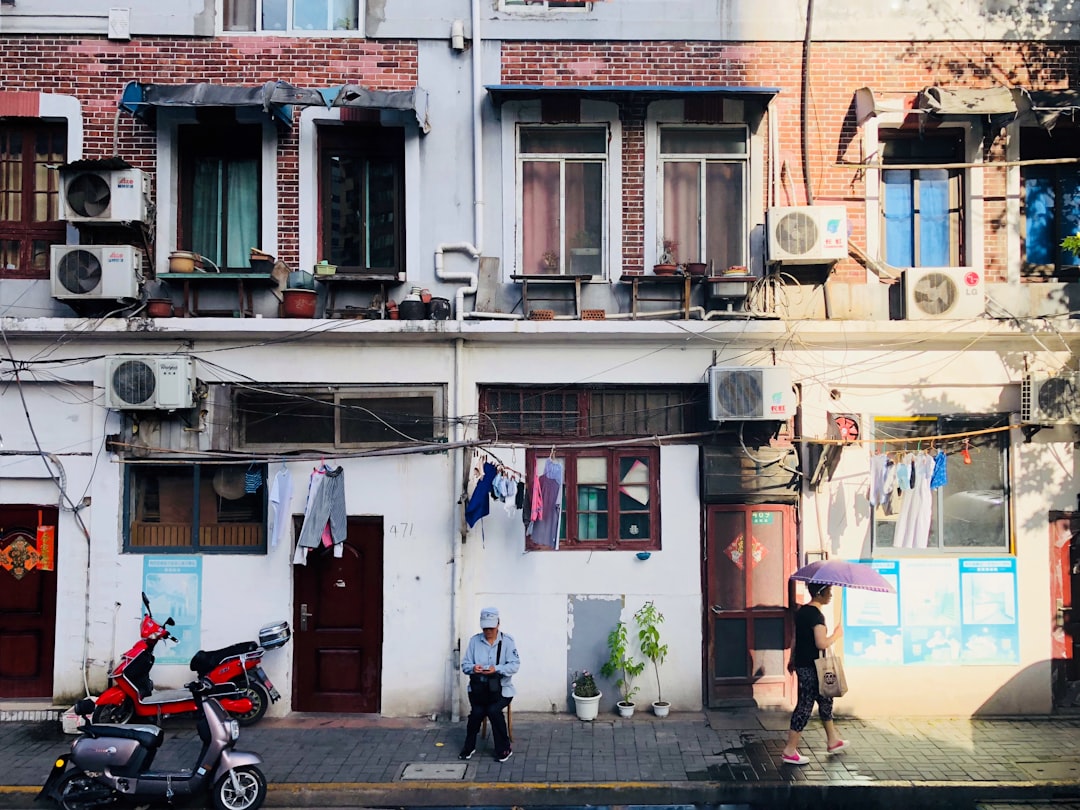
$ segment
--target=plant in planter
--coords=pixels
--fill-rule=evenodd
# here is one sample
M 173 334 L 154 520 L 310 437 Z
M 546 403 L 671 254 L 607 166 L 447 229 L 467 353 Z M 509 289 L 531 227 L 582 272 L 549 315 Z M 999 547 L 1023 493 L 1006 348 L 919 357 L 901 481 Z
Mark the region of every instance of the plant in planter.
M 667 275 L 674 274 L 678 268 L 677 261 L 677 254 L 678 242 L 669 238 L 662 239 L 662 249 L 654 266 L 654 273 L 661 275 Z
M 657 682 L 657 700 L 653 702 L 654 713 L 661 718 L 668 715 L 670 704 L 663 700 L 660 679 L 659 670 L 665 659 L 668 652 L 668 645 L 661 642 L 659 626 L 664 620 L 664 615 L 658 610 L 653 602 L 649 600 L 635 614 L 634 618 L 638 629 L 638 637 L 641 650 L 643 655 L 652 662 Z
M 602 695 L 595 682 L 594 677 L 587 671 L 575 675 L 575 679 L 572 684 L 572 695 L 574 699 L 576 713 L 579 719 L 589 721 L 593 720 L 597 717 L 599 701 Z
M 601 668 L 601 673 L 606 677 L 619 676 L 615 683 L 622 696 L 622 700 L 618 702 L 617 707 L 621 716 L 626 717 L 632 716 L 635 706 L 632 699 L 641 688 L 632 685 L 633 679 L 643 673 L 646 663 L 635 659 L 631 650 L 627 624 L 620 620 L 608 636 L 609 658 Z

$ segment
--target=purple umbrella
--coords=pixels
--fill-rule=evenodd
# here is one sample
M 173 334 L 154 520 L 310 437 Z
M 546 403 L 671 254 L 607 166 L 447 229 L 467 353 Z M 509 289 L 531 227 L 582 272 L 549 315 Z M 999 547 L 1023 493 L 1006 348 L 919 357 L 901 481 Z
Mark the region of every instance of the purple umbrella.
M 811 583 L 838 586 L 890 593 L 895 593 L 894 587 L 870 565 L 837 559 L 827 559 L 813 562 L 799 569 L 790 578 L 794 580 Z

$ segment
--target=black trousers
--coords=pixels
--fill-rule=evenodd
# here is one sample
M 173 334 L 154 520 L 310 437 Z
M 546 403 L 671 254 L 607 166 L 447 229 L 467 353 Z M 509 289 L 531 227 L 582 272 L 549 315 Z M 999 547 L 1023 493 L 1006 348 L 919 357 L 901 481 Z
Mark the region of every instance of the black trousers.
M 477 738 L 483 719 L 488 718 L 493 734 L 494 749 L 496 753 L 503 753 L 511 748 L 508 732 L 503 711 L 512 702 L 512 697 L 501 697 L 496 701 L 488 703 L 478 703 L 469 691 L 469 697 L 471 709 L 467 722 L 466 740 L 463 747 L 466 751 L 475 749 Z

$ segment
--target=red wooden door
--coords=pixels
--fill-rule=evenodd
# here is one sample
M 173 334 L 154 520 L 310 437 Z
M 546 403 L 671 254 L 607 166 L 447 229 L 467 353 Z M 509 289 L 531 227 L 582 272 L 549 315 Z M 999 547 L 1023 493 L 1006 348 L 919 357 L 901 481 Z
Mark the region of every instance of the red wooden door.
M 1051 564 L 1051 636 L 1052 658 L 1051 662 L 1052 694 L 1055 707 L 1074 707 L 1080 704 L 1080 624 L 1080 615 L 1073 604 L 1074 596 L 1080 586 L 1080 512 L 1051 512 L 1050 517 Z
M 783 505 L 716 505 L 708 507 L 706 518 L 707 541 L 705 550 L 707 614 L 706 627 L 708 703 L 711 707 L 733 702 L 753 701 L 761 705 L 789 704 L 791 680 L 786 670 L 790 617 L 788 606 L 788 578 L 794 570 L 795 554 L 794 507 Z
M 341 558 L 334 558 L 332 549 L 320 548 L 309 553 L 306 566 L 294 566 L 294 708 L 299 711 L 365 713 L 379 713 L 381 684 L 383 528 L 380 519 L 349 517 L 347 538 Z
M 57 509 L 49 506 L 0 506 L 0 698 L 52 697 L 56 609 L 56 571 L 42 571 L 36 566 L 37 542 L 37 526 L 42 525 L 57 526 Z

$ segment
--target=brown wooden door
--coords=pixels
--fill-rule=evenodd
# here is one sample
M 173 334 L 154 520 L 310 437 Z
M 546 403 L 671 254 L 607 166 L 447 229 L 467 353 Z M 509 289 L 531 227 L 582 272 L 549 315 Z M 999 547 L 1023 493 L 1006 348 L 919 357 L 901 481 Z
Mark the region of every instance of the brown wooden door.
M 42 571 L 36 566 L 37 544 L 37 526 L 42 525 L 57 526 L 57 509 L 53 507 L 25 506 L 0 506 L 0 698 L 52 697 L 56 610 L 56 571 Z
M 320 548 L 309 553 L 306 566 L 294 566 L 294 708 L 299 711 L 324 712 L 379 713 L 381 688 L 383 528 L 381 519 L 350 517 L 342 557 L 334 558 L 332 549 Z
M 714 505 L 707 508 L 705 553 L 707 612 L 706 625 L 708 704 L 712 706 L 753 701 L 759 705 L 789 704 L 792 686 L 786 668 L 791 616 L 788 607 L 788 578 L 794 570 L 795 544 L 794 507 L 783 505 Z
M 1080 612 L 1073 606 L 1074 596 L 1080 587 L 1080 512 L 1051 512 L 1050 517 L 1051 564 L 1051 644 L 1052 652 L 1051 669 L 1053 702 L 1056 708 L 1072 708 L 1080 704 Z

